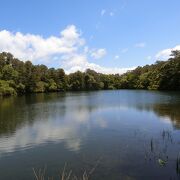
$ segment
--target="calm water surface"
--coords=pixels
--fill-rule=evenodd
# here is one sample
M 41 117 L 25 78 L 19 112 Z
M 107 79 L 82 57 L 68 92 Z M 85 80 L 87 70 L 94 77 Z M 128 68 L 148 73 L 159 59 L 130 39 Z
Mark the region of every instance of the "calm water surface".
M 178 156 L 180 160 L 180 93 L 176 92 L 164 92 L 125 90 L 118 91 L 100 91 L 96 92 L 64 93 L 40 94 L 0 99 L 0 179 L 5 180 L 25 180 L 34 179 L 32 168 L 38 169 L 47 166 L 47 175 L 58 177 L 63 168 L 65 163 L 67 163 L 67 170 L 72 169 L 76 175 L 82 174 L 85 170 L 90 171 L 93 167 L 97 166 L 91 177 L 92 180 L 118 180 L 122 179 L 133 180 L 157 179 L 170 180 L 175 180 L 180 178 L 180 161 L 178 165 Z

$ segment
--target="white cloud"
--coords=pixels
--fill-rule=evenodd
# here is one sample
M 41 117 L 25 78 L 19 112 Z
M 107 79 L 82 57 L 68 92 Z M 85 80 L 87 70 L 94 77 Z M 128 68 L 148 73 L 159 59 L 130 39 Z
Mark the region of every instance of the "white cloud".
M 127 68 L 115 68 L 117 67 L 111 68 L 107 67 L 103 67 L 97 64 L 93 63 L 88 63 L 87 60 L 85 64 L 84 62 L 84 66 L 80 66 L 76 65 L 78 66 L 74 65 L 76 66 L 70 66 L 72 67 L 67 69 L 69 70 L 66 70 L 66 74 L 67 72 L 68 74 L 76 71 L 79 70 L 84 72 L 87 69 L 92 69 L 96 71 L 97 72 L 103 73 L 106 74 L 122 74 L 130 70 L 132 70 L 136 68 L 137 67 Z M 84 57 L 81 58 L 81 59 L 83 63 Z
M 93 63 L 89 63 L 88 66 L 88 68 L 93 69 L 98 72 L 100 72 L 106 74 L 122 74 L 128 71 L 128 70 L 132 70 L 136 68 L 137 67 L 127 68 L 108 68 L 110 67 L 106 68 L 108 67 L 103 67 Z
M 106 12 L 105 8 L 104 10 L 103 8 L 101 11 L 101 16 L 104 16 Z
M 87 55 L 85 54 L 74 54 L 70 56 L 64 56 L 63 59 L 63 66 L 67 74 L 78 71 L 79 70 L 83 72 L 87 69 L 92 69 L 98 72 L 106 74 L 121 74 L 127 72 L 128 70 L 132 70 L 136 68 L 137 67 L 127 68 L 116 68 L 103 67 L 97 64 L 88 62 Z
M 117 10 L 111 11 L 109 11 L 105 9 L 102 9 L 101 12 L 101 16 L 103 16 L 107 14 L 107 15 L 111 16 L 111 17 L 115 15 L 115 11 Z
M 47 38 L 43 38 L 42 36 L 30 34 L 23 34 L 19 32 L 15 33 L 12 33 L 6 30 L 0 31 L 0 51 L 5 51 L 10 52 L 16 57 L 25 60 L 29 59 L 33 61 L 33 62 L 38 61 L 41 59 L 47 59 L 56 54 L 63 54 L 72 53 L 77 50 L 78 47 L 83 45 L 85 43 L 84 39 L 80 38 L 80 33 L 79 33 L 74 25 L 70 25 L 64 30 L 60 33 L 60 37 L 51 36 Z
M 95 49 L 97 50 L 92 50 L 91 55 L 94 59 L 100 59 L 106 55 L 107 53 L 105 49 Z
M 147 60 L 151 60 L 153 58 L 151 56 L 147 56 L 146 58 Z
M 109 14 L 111 17 L 115 15 L 115 13 L 114 12 L 110 12 Z
M 69 25 L 65 29 L 61 31 L 59 36 L 52 36 L 45 38 L 39 35 L 29 34 L 24 34 L 20 32 L 15 33 L 5 30 L 0 31 L 0 52 L 6 51 L 12 53 L 16 57 L 22 60 L 29 60 L 36 64 L 41 63 L 52 67 L 53 64 L 57 64 L 61 67 L 65 69 L 65 71 L 69 73 L 79 70 L 83 71 L 90 68 L 98 72 L 105 73 L 122 73 L 128 70 L 130 70 L 133 68 L 117 68 L 103 67 L 99 65 L 94 63 L 90 63 L 88 57 L 92 57 L 96 59 L 99 59 L 103 57 L 107 54 L 106 50 L 102 48 L 98 49 L 90 49 L 86 43 L 85 39 L 82 37 L 82 33 L 73 25 Z
M 86 46 L 84 48 L 84 53 L 88 53 L 89 52 L 89 48 L 90 47 Z
M 84 68 L 88 62 L 87 58 L 85 54 L 69 54 L 71 55 L 66 55 L 62 57 L 63 61 L 63 63 L 62 64 L 65 69 L 77 68 L 75 69 L 80 70 L 84 69 Z
M 119 55 L 115 55 L 114 59 L 119 59 Z
M 176 50 L 180 50 L 180 45 L 175 46 L 174 48 L 170 48 L 162 50 L 156 54 L 155 58 L 156 56 L 156 60 L 157 59 L 165 60 L 169 58 L 171 54 L 172 51 Z
M 143 48 L 147 45 L 146 44 L 145 42 L 142 42 L 135 44 L 135 47 L 139 48 Z
M 102 9 L 101 12 L 101 16 L 104 16 L 106 14 L 112 17 L 113 15 L 114 17 L 115 13 L 114 11 L 109 11 L 109 13 L 106 9 Z

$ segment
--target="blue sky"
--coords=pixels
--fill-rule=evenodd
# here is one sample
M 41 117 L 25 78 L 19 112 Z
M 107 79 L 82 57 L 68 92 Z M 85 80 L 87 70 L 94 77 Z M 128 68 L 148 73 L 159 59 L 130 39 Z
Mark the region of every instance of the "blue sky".
M 35 0 L 27 1 L 23 0 L 3 1 L 0 0 L 1 5 L 0 10 L 1 14 L 0 19 L 0 51 L 10 51 L 19 58 L 23 60 L 30 59 L 36 64 L 43 63 L 51 67 L 62 67 L 71 72 L 79 69 L 83 70 L 90 67 L 98 71 L 107 72 L 121 72 L 120 69 L 127 68 L 131 69 L 136 66 L 154 63 L 158 59 L 164 59 L 168 57 L 170 50 L 175 49 L 180 49 L 180 9 L 179 11 L 180 4 L 179 0 L 99 0 Z M 64 52 L 61 45 L 61 50 L 58 50 L 56 40 L 47 44 L 46 40 L 52 36 L 57 38 L 65 44 L 65 48 L 69 47 L 66 42 L 69 41 L 69 37 L 73 38 L 71 43 L 71 50 Z M 51 51 L 47 48 L 51 45 L 56 47 Z M 68 30 L 64 38 L 61 32 Z M 41 44 L 38 40 L 38 37 L 42 37 Z M 29 57 L 24 54 L 29 55 L 31 51 L 33 56 Z M 38 50 L 35 43 L 39 43 Z M 33 37 L 28 37 L 29 33 Z M 46 47 L 41 49 L 41 45 Z M 29 49 L 31 45 L 34 48 Z M 17 33 L 21 34 L 18 37 Z M 72 48 L 77 49 L 72 51 Z M 31 41 L 36 38 L 37 40 Z M 73 37 L 71 35 L 74 33 Z

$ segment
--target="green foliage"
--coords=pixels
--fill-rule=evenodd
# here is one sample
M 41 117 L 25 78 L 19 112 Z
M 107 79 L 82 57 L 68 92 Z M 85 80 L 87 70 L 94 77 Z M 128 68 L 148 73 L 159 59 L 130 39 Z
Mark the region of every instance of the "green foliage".
M 88 69 L 84 72 L 77 71 L 77 72 L 66 75 L 63 69 L 59 69 L 49 68 L 44 65 L 34 65 L 29 61 L 23 62 L 15 58 L 9 53 L 4 52 L 0 54 L 0 96 L 14 95 L 18 94 L 31 93 L 50 92 L 65 91 L 80 91 L 116 89 L 138 89 L 161 90 L 180 90 L 180 51 L 173 51 L 172 56 L 169 60 L 165 61 L 158 61 L 154 64 L 142 67 L 138 67 L 134 70 L 128 72 L 121 75 L 117 74 L 114 75 L 110 74 L 108 75 L 95 72 L 94 70 Z
M 17 94 L 14 88 L 9 85 L 12 84 L 8 81 L 0 80 L 0 96 L 5 96 L 16 95 Z
M 39 81 L 35 83 L 35 89 L 34 87 L 33 92 L 40 93 L 45 92 L 46 88 L 46 83 L 42 81 Z
M 173 58 L 171 58 L 167 61 L 157 61 L 155 64 L 151 65 L 147 65 L 143 67 L 139 67 L 132 71 L 125 74 L 121 76 L 120 84 L 119 88 L 132 89 L 139 89 L 160 90 L 180 90 L 180 52 L 178 51 L 173 51 L 172 54 Z
M 49 92 L 53 92 L 57 91 L 57 85 L 53 79 L 50 79 L 48 85 L 48 90 Z
M 21 94 L 25 93 L 25 85 L 21 83 L 20 82 L 17 86 L 17 92 Z
M 7 80 L 17 80 L 18 76 L 18 72 L 15 70 L 14 69 L 12 66 L 13 65 L 8 64 L 10 65 L 5 65 L 2 69 L 2 79 Z

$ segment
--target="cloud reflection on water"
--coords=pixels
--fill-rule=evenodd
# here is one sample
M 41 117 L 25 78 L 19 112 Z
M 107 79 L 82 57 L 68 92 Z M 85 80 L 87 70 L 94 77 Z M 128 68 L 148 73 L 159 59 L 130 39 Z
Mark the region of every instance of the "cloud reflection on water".
M 96 97 L 94 93 L 93 96 L 94 100 L 89 96 L 81 94 L 81 96 L 74 96 L 61 97 L 60 99 L 52 97 L 47 100 L 45 95 L 39 95 L 38 100 L 32 100 L 33 103 L 27 105 L 27 100 L 21 104 L 20 109 L 15 109 L 19 107 L 14 106 L 14 102 L 9 105 L 6 104 L 5 108 L 6 110 L 4 114 L 0 114 L 2 119 L 6 118 L 6 122 L 14 122 L 13 119 L 21 119 L 20 126 L 14 126 L 17 128 L 11 133 L 1 133 L 0 140 L 0 154 L 13 152 L 15 151 L 33 147 L 51 142 L 54 143 L 63 143 L 68 150 L 73 151 L 79 151 L 84 142 L 84 140 L 92 129 L 96 127 L 103 129 L 104 128 L 108 128 L 110 122 L 108 122 L 108 115 L 113 116 L 114 118 L 118 117 L 120 120 L 124 120 L 122 115 L 123 110 L 129 120 L 130 117 L 131 109 L 140 114 L 142 110 L 148 113 L 152 113 L 164 121 L 173 123 L 178 128 L 180 115 L 176 105 L 173 109 L 168 107 L 167 105 L 155 103 L 145 103 L 139 102 L 137 98 L 134 99 L 126 97 L 125 101 L 116 99 L 112 100 L 107 96 L 107 101 L 104 101 L 104 98 L 100 96 Z M 23 107 L 25 103 L 27 107 Z M 21 121 L 25 121 L 22 124 Z

